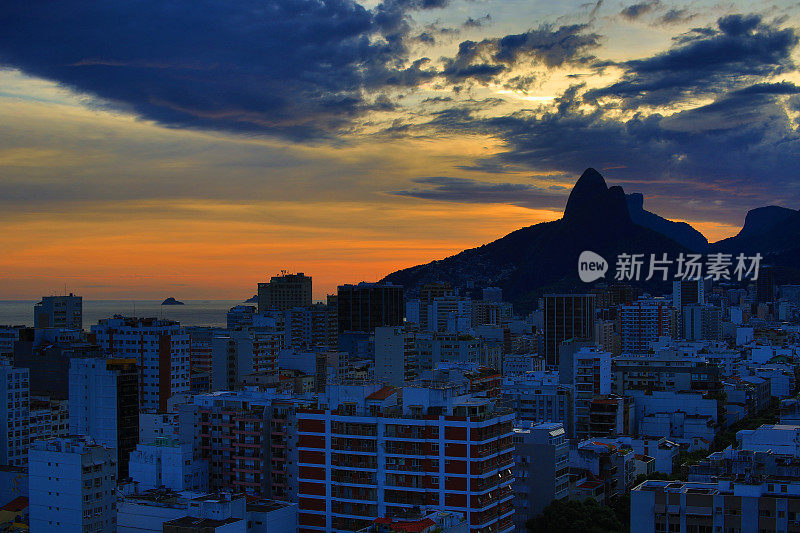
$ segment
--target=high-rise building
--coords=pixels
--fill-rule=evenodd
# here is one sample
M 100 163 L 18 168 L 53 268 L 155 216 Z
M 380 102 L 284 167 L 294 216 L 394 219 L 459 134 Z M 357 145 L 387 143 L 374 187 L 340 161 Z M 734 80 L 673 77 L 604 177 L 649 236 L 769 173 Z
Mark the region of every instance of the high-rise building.
M 326 304 L 319 303 L 308 307 L 297 307 L 284 311 L 284 324 L 286 336 L 286 346 L 300 349 L 323 348 L 336 348 L 336 343 L 331 344 L 332 339 L 329 334 L 329 322 L 330 316 Z
M 401 390 L 386 386 L 332 386 L 321 401 L 320 409 L 298 409 L 296 413 L 297 426 L 299 523 L 301 532 L 356 531 L 369 526 L 378 516 L 390 519 L 404 516 L 414 507 L 445 510 L 465 515 L 471 531 L 514 532 L 513 514 L 512 469 L 514 465 L 513 412 L 498 407 L 493 399 L 466 394 L 464 383 L 443 383 L 432 387 L 406 387 Z
M 190 335 L 177 322 L 152 318 L 134 318 L 116 316 L 113 318 L 100 320 L 98 324 L 92 326 L 91 330 L 102 349 L 115 358 L 135 358 L 140 370 L 140 409 L 166 411 L 168 400 L 175 394 L 188 393 L 190 389 Z
M 372 333 L 376 327 L 389 326 L 399 326 L 403 324 L 403 287 L 389 283 L 384 284 L 374 283 L 360 283 L 356 285 L 343 285 L 338 287 L 337 305 L 338 309 L 338 333 L 351 332 L 361 332 Z
M 71 293 L 67 296 L 51 296 L 43 297 L 41 301 L 34 306 L 34 324 L 35 328 L 58 328 L 83 329 L 82 316 L 82 297 Z
M 694 304 L 705 304 L 705 284 L 703 279 L 699 280 L 685 280 L 673 281 L 673 305 L 680 313 L 684 306 Z
M 760 267 L 757 280 L 756 278 L 756 303 L 764 303 L 773 302 L 775 299 L 775 289 L 774 270 L 772 266 L 766 265 Z
M 272 277 L 269 283 L 258 283 L 258 308 L 259 314 L 271 309 L 282 311 L 298 307 L 312 306 L 312 277 L 306 276 L 301 272 L 296 274 L 284 274 Z
M 504 378 L 502 382 L 502 400 L 504 405 L 515 412 L 518 420 L 528 424 L 535 424 L 547 422 L 557 422 L 562 424 L 566 429 L 571 430 L 572 426 L 573 404 L 573 391 L 569 385 L 559 383 L 559 372 L 534 372 L 511 378 Z
M 375 366 L 374 375 L 376 383 L 398 386 L 403 386 L 409 380 L 416 376 L 417 365 L 414 336 L 403 331 L 402 327 L 377 327 L 375 331 Z
M 130 476 L 138 492 L 162 488 L 178 491 L 187 491 L 204 492 L 208 491 L 209 477 L 208 462 L 202 459 L 194 457 L 191 443 L 182 443 L 179 439 L 171 437 L 158 437 L 154 442 L 147 444 L 138 444 L 135 450 L 131 452 L 129 466 Z
M 34 532 L 56 531 L 67 533 L 99 532 L 110 533 L 116 531 L 116 466 L 111 452 L 102 446 L 95 444 L 91 438 L 84 436 L 72 436 L 35 442 L 31 445 L 29 453 L 29 483 L 30 529 Z
M 595 299 L 595 294 L 551 294 L 543 296 L 544 350 L 545 363 L 550 366 L 557 366 L 559 359 L 559 347 L 562 342 L 569 339 L 588 341 L 594 341 Z
M 22 466 L 27 465 L 29 438 L 29 373 L 27 368 L 15 368 L 8 365 L 0 365 L 0 398 L 7 399 L 0 404 L 0 465 L 9 466 Z
M 611 354 L 594 347 L 584 347 L 574 354 L 573 358 L 574 412 L 573 416 L 574 430 L 570 432 L 571 437 L 581 440 L 591 436 L 590 418 L 591 404 L 595 396 L 611 394 L 612 381 Z
M 0 325 L 0 356 L 6 356 L 13 355 L 15 342 L 20 341 L 20 332 L 26 328 L 23 326 Z
M 76 358 L 71 361 L 69 376 L 69 426 L 71 435 L 89 435 L 97 443 L 108 449 L 117 465 L 119 479 L 124 479 L 128 477 L 129 454 L 135 449 L 139 439 L 139 371 L 135 359 Z
M 631 533 L 649 533 L 667 531 L 682 533 L 709 531 L 762 532 L 795 531 L 800 520 L 800 507 L 796 504 L 800 494 L 800 482 L 781 479 L 759 479 L 755 480 L 722 479 L 712 482 L 698 482 L 647 480 L 631 490 Z
M 182 442 L 192 442 L 197 456 L 209 462 L 211 490 L 224 490 L 284 501 L 288 501 L 296 487 L 298 467 L 296 459 L 292 457 L 296 439 L 293 415 L 297 405 L 307 406 L 316 405 L 311 399 L 294 399 L 290 396 L 249 390 L 232 392 L 217 392 L 206 395 L 196 395 L 192 403 L 179 406 L 180 438 Z
M 223 330 L 210 327 L 195 326 L 187 328 L 190 339 L 190 388 L 193 393 L 211 392 L 212 388 L 211 370 L 212 366 L 212 340 L 214 336 L 220 334 Z M 230 312 L 228 321 L 230 327 Z
M 552 422 L 514 428 L 515 455 L 519 458 L 519 462 L 515 463 L 513 488 L 515 496 L 514 502 L 516 531 L 526 531 L 525 523 L 541 513 L 544 508 L 554 500 L 563 500 L 569 498 L 569 444 L 563 424 Z
M 645 353 L 651 350 L 651 343 L 659 340 L 660 337 L 671 336 L 672 326 L 674 320 L 671 308 L 664 303 L 656 303 L 652 304 L 637 302 L 630 305 L 622 306 L 619 311 L 621 338 L 621 353 Z
M 722 336 L 721 325 L 721 318 L 722 312 L 720 308 L 711 306 L 694 304 L 684 307 L 682 316 L 683 332 L 683 337 L 687 340 L 693 341 L 706 340 L 720 340 Z
M 241 388 L 247 376 L 254 374 L 260 374 L 277 371 L 276 363 L 279 351 L 284 347 L 284 334 L 276 332 L 260 332 L 241 330 L 218 335 L 212 339 L 212 390 L 230 390 Z
M 46 397 L 35 397 L 31 396 L 29 404 L 29 442 L 59 437 L 65 437 L 69 435 L 69 416 L 68 401 L 65 399 L 54 399 Z

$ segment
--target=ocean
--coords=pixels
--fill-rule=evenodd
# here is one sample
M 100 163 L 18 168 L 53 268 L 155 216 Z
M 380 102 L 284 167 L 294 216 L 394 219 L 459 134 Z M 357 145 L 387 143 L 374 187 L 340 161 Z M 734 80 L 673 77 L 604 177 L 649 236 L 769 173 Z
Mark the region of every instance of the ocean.
M 244 302 L 233 300 L 182 300 L 186 305 L 168 306 L 160 305 L 162 300 L 92 300 L 83 298 L 83 328 L 87 330 L 103 318 L 109 318 L 116 314 L 141 317 L 156 317 L 174 320 L 186 326 L 203 326 L 226 327 L 226 313 L 230 308 Z M 0 325 L 20 325 L 33 326 L 33 306 L 39 301 L 0 300 Z

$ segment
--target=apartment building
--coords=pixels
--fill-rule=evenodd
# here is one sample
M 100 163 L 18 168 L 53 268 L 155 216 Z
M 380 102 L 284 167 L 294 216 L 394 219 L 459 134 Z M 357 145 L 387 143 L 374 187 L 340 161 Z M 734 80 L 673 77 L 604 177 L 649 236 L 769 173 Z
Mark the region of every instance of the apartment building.
M 32 444 L 29 453 L 29 483 L 30 525 L 31 531 L 57 531 L 67 533 L 82 533 L 86 531 L 108 533 L 116 531 L 116 468 L 111 451 L 95 443 L 89 436 L 72 436 L 41 441 Z
M 312 306 L 312 277 L 306 276 L 301 272 L 296 274 L 284 274 L 271 277 L 270 283 L 258 283 L 258 308 L 259 314 L 272 309 L 281 311 L 298 307 Z
M 514 428 L 515 459 L 513 491 L 515 496 L 514 501 L 515 513 L 514 520 L 517 531 L 524 531 L 526 522 L 537 515 L 554 500 L 561 500 L 569 497 L 569 446 L 564 425 L 560 423 L 540 423 L 527 426 L 521 425 Z
M 91 330 L 102 349 L 112 356 L 118 358 L 135 358 L 140 370 L 140 384 L 139 389 L 141 409 L 167 411 L 167 401 L 175 394 L 190 392 L 190 335 L 177 322 L 153 318 L 117 317 L 100 320 L 98 324 L 92 326 Z
M 596 396 L 611 394 L 611 354 L 593 346 L 582 348 L 573 355 L 572 377 L 574 390 L 573 417 L 574 430 L 569 435 L 580 440 L 587 438 L 591 435 L 590 417 L 592 403 Z
M 657 303 L 649 304 L 641 302 L 636 302 L 630 305 L 622 306 L 619 310 L 621 345 L 621 352 L 626 354 L 635 353 L 646 353 L 651 350 L 651 343 L 657 341 L 663 336 L 674 336 L 675 317 L 672 308 L 663 303 Z
M 468 394 L 466 382 L 427 387 L 332 386 L 316 409 L 297 409 L 299 526 L 301 532 L 357 530 L 369 526 L 376 517 L 398 518 L 418 509 L 441 509 L 465 514 L 472 533 L 513 531 L 513 493 L 511 489 L 513 461 L 513 412 L 500 408 L 493 399 Z
M 296 478 L 296 460 L 292 460 L 294 423 L 293 414 L 297 407 L 315 404 L 315 400 L 310 396 L 306 399 L 296 398 L 289 394 L 280 394 L 273 391 L 238 391 L 234 392 L 219 392 L 195 396 L 192 403 L 179 406 L 180 441 L 193 443 L 194 455 L 209 462 L 209 489 L 244 493 L 254 496 L 283 501 L 290 501 L 293 488 L 291 484 Z
M 277 359 L 280 351 L 284 346 L 284 335 L 279 332 L 268 332 L 241 330 L 216 335 L 212 340 L 212 391 L 239 389 L 249 375 L 271 373 L 277 370 Z
M 0 411 L 0 465 L 9 466 L 25 466 L 27 462 L 28 448 L 30 440 L 29 431 L 30 416 L 29 405 L 29 372 L 27 368 L 15 368 L 8 365 L 0 365 L 0 397 L 7 399 L 1 404 Z
M 139 438 L 139 373 L 135 359 L 76 358 L 71 361 L 69 376 L 69 430 L 71 435 L 87 435 L 92 437 L 96 443 L 107 448 L 118 468 L 118 479 L 128 478 L 128 457 L 135 448 Z
M 83 328 L 82 319 L 82 297 L 70 293 L 69 295 L 53 296 L 43 297 L 41 301 L 34 305 L 34 324 L 35 328 L 65 328 L 81 330 Z
M 648 480 L 631 490 L 631 533 L 650 533 L 735 532 L 739 533 L 800 532 L 800 482 L 779 481 L 749 484 L 722 480 L 710 483 Z
M 521 376 L 503 379 L 501 388 L 503 405 L 511 409 L 516 413 L 518 420 L 531 423 L 558 422 L 564 425 L 565 430 L 572 428 L 573 402 L 573 395 L 571 387 L 559 383 L 559 377 L 557 372 L 533 372 Z

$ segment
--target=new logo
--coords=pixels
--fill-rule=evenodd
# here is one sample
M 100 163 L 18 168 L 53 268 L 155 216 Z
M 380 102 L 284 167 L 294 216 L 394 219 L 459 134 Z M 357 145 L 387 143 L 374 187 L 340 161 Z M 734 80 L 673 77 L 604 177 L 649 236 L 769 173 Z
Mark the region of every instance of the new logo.
M 591 251 L 583 251 L 580 255 L 578 261 L 578 270 L 579 276 L 582 281 L 587 283 L 592 282 L 603 277 L 608 270 L 608 263 L 603 257 L 596 253 Z

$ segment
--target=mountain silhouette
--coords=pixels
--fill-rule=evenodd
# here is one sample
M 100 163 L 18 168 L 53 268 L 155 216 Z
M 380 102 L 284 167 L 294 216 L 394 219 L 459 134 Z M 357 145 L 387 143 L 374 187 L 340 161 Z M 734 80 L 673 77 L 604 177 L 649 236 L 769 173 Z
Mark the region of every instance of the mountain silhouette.
M 626 195 L 629 214 L 634 223 L 650 229 L 669 237 L 685 247 L 695 252 L 704 252 L 709 246 L 707 239 L 698 231 L 687 223 L 671 221 L 649 211 L 644 210 L 644 196 L 640 193 L 631 193 Z
M 712 244 L 712 250 L 720 252 L 766 253 L 777 254 L 800 247 L 800 212 L 779 206 L 767 206 L 751 210 L 747 213 L 742 230 L 735 236 Z
M 617 256 L 622 253 L 637 253 L 675 256 L 690 249 L 667 236 L 634 222 L 628 210 L 628 202 L 622 187 L 614 186 L 609 188 L 601 174 L 590 167 L 579 178 L 569 196 L 563 216 L 560 220 L 538 224 L 517 230 L 491 243 L 465 251 L 445 259 L 400 270 L 387 276 L 384 281 L 400 284 L 413 296 L 422 284 L 446 280 L 455 287 L 466 288 L 473 286 L 497 286 L 503 289 L 505 299 L 514 303 L 518 311 L 526 311 L 534 308 L 539 296 L 545 292 L 588 290 L 591 286 L 580 281 L 577 274 L 578 258 L 582 251 L 590 250 L 603 256 L 610 264 L 605 282 L 614 276 Z M 668 283 L 652 282 L 667 291 Z M 647 276 L 647 263 L 642 268 L 642 279 Z

